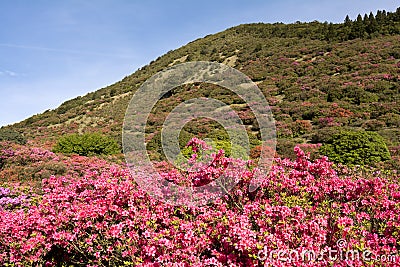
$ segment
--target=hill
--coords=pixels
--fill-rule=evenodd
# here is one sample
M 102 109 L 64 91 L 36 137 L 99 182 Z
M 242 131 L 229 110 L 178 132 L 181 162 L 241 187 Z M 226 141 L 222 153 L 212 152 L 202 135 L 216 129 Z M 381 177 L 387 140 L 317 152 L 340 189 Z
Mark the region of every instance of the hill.
M 256 82 L 270 104 L 276 121 L 278 142 L 277 154 L 286 157 L 293 157 L 293 146 L 298 143 L 324 143 L 327 135 L 331 135 L 342 129 L 375 131 L 383 137 L 392 154 L 392 165 L 398 163 L 400 140 L 400 85 L 400 8 L 393 12 L 379 11 L 375 14 L 360 15 L 353 21 L 348 16 L 342 24 L 322 23 L 318 22 L 286 24 L 250 24 L 237 26 L 216 34 L 209 35 L 163 55 L 115 84 L 65 102 L 57 108 L 31 117 L 6 128 L 22 133 L 36 144 L 50 148 L 60 136 L 70 133 L 101 132 L 111 136 L 120 142 L 122 125 L 127 104 L 138 87 L 152 75 L 175 64 L 192 61 L 213 61 L 223 63 L 240 70 Z M 172 94 L 164 96 L 153 110 L 148 126 L 148 147 L 154 159 L 163 158 L 159 148 L 160 138 L 159 130 L 165 117 L 171 109 L 182 101 L 195 96 L 208 96 L 224 101 L 238 111 L 250 134 L 256 139 L 258 134 L 257 126 L 248 107 L 226 90 L 213 86 L 195 84 L 174 90 Z M 218 125 L 196 121 L 184 128 L 185 141 L 193 135 L 205 136 Z M 217 131 L 211 131 L 214 137 L 221 133 Z M 254 141 L 253 148 L 258 143 Z
M 348 17 L 344 24 L 310 23 L 241 25 L 195 41 L 165 55 L 113 85 L 66 102 L 59 107 L 0 130 L 0 266 L 294 266 L 400 266 L 400 172 L 388 169 L 399 167 L 399 150 L 400 8 L 396 13 L 381 12 L 352 21 Z M 151 75 L 172 65 L 194 60 L 211 60 L 231 65 L 249 75 L 258 85 L 268 100 L 276 120 L 279 154 L 293 159 L 276 157 L 268 173 L 264 175 L 255 162 L 231 157 L 223 153 L 210 153 L 205 141 L 194 137 L 181 155 L 191 157 L 187 168 L 178 169 L 163 161 L 153 163 L 163 179 L 152 179 L 146 165 L 130 169 L 122 160 L 118 144 L 126 107 L 135 90 Z M 147 146 L 154 160 L 164 158 L 159 147 L 161 123 L 174 106 L 189 98 L 203 96 L 221 100 L 237 111 L 251 137 L 252 153 L 255 158 L 260 148 L 258 139 L 259 129 L 248 106 L 225 89 L 207 84 L 194 83 L 177 88 L 163 96 L 153 110 L 146 126 Z M 187 124 L 181 133 L 182 143 L 193 135 L 213 138 L 225 144 L 226 132 L 212 121 L 200 119 Z M 316 149 L 331 156 L 312 159 L 306 152 Z M 375 162 L 379 168 L 349 165 Z M 256 190 L 251 190 L 252 180 L 261 182 Z

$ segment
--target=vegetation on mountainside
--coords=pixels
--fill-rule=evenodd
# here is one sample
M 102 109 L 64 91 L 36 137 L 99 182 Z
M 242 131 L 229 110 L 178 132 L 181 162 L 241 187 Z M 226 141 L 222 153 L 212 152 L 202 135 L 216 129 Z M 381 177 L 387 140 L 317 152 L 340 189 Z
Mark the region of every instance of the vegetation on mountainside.
M 20 133 L 16 131 L 10 129 L 4 128 L 0 128 L 0 142 L 5 141 L 14 142 L 12 143 L 21 144 L 26 144 L 27 141 L 25 137 Z
M 393 12 L 379 11 L 375 14 L 360 15 L 355 19 L 346 18 L 344 23 L 334 24 L 320 22 L 285 24 L 280 23 L 270 24 L 261 23 L 236 26 L 225 31 L 196 40 L 178 49 L 169 52 L 111 86 L 65 102 L 59 108 L 36 115 L 10 127 L 19 132 L 24 132 L 27 139 L 35 139 L 39 144 L 44 141 L 54 144 L 60 135 L 90 132 L 102 132 L 120 142 L 122 124 L 128 103 L 137 88 L 153 74 L 170 66 L 182 62 L 202 60 L 225 63 L 243 72 L 255 81 L 266 97 L 276 120 L 278 143 L 277 150 L 280 156 L 294 158 L 293 147 L 296 143 L 310 143 L 319 133 L 340 127 L 355 131 L 362 129 L 375 132 L 382 136 L 392 155 L 392 161 L 398 162 L 397 149 L 400 145 L 399 135 L 400 117 L 400 72 L 400 8 Z M 193 84 L 175 90 L 158 102 L 149 118 L 147 141 L 151 149 L 150 153 L 154 159 L 163 159 L 159 144 L 159 132 L 164 118 L 172 108 L 186 99 L 201 96 L 212 97 L 231 105 L 243 120 L 250 136 L 258 136 L 257 124 L 250 110 L 241 100 L 225 89 L 203 84 Z M 214 124 L 193 121 L 187 136 L 205 137 Z

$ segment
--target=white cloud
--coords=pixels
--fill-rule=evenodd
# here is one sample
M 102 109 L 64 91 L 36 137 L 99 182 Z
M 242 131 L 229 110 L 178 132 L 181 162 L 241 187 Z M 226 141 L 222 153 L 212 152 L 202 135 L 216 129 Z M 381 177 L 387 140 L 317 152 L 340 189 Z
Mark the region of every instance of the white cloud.
M 52 52 L 70 54 L 84 55 L 95 56 L 99 56 L 115 58 L 128 58 L 132 59 L 136 58 L 136 57 L 130 54 L 125 54 L 115 53 L 111 51 L 105 52 L 100 52 L 85 50 L 80 50 L 66 49 L 47 47 L 36 46 L 26 45 L 12 44 L 4 43 L 0 43 L 0 47 L 14 48 L 17 49 L 34 50 L 48 52 Z
M 16 72 L 8 70 L 2 70 L 4 71 L 0 71 L 0 76 L 9 76 L 14 77 L 19 75 L 16 73 Z
M 17 73 L 16 73 L 12 71 L 6 70 L 4 71 L 6 75 L 13 76 L 17 76 Z

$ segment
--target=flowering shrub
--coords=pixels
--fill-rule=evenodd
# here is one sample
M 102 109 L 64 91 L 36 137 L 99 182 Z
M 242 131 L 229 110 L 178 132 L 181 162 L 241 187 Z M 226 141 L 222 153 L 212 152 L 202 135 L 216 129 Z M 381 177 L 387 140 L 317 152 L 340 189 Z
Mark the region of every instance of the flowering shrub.
M 51 174 L 60 175 L 65 173 L 66 169 L 57 155 L 47 150 L 41 148 L 24 146 L 7 142 L 0 142 L 0 183 L 7 181 L 7 182 L 24 181 L 24 182 L 31 181 L 39 181 L 43 178 L 48 178 Z
M 11 211 L 11 210 L 28 209 L 30 206 L 39 202 L 41 198 L 40 191 L 36 188 L 18 183 L 11 183 L 0 186 L 0 208 Z
M 42 178 L 48 178 L 52 175 L 66 175 L 74 177 L 81 177 L 85 172 L 90 171 L 106 170 L 109 164 L 105 159 L 101 159 L 94 157 L 87 157 L 75 155 L 68 157 L 60 155 L 59 156 L 52 152 L 42 148 L 22 146 L 10 143 L 0 142 L 0 183 L 5 182 L 11 183 L 18 182 L 30 183 L 32 185 L 39 183 L 40 186 Z M 109 156 L 108 160 L 117 162 L 121 161 L 116 157 Z
M 340 126 L 340 123 L 338 123 L 334 120 L 336 119 L 332 117 L 322 117 L 324 118 L 319 118 L 318 123 L 320 125 L 323 127 Z
M 26 204 L 27 200 L 27 196 L 25 195 L 14 196 L 9 188 L 0 187 L 0 207 L 8 208 L 12 208 Z
M 393 173 L 388 175 L 382 172 L 360 173 L 345 168 L 336 171 L 325 156 L 313 161 L 297 146 L 295 152 L 297 156 L 296 160 L 278 159 L 256 192 L 248 192 L 248 185 L 257 168 L 249 168 L 248 164 L 243 164 L 238 183 L 227 195 L 211 204 L 201 207 L 172 206 L 157 201 L 138 188 L 128 169 L 101 161 L 97 169 L 95 161 L 88 160 L 88 169 L 84 171 L 85 157 L 77 158 L 83 176 L 52 176 L 42 181 L 43 193 L 39 202 L 30 204 L 27 208 L 6 209 L 0 206 L 0 264 L 19 266 L 33 265 L 52 266 L 209 266 L 399 266 L 400 198 L 399 176 Z M 280 250 L 314 251 L 319 252 L 325 248 L 339 249 L 368 250 L 374 255 L 394 255 L 390 262 L 366 261 L 362 259 L 333 260 L 325 256 L 314 260 L 289 259 L 283 260 L 276 257 L 265 257 L 265 251 Z M 214 155 L 219 160 L 206 171 L 198 172 L 208 176 L 211 171 L 220 172 L 226 160 L 221 152 Z

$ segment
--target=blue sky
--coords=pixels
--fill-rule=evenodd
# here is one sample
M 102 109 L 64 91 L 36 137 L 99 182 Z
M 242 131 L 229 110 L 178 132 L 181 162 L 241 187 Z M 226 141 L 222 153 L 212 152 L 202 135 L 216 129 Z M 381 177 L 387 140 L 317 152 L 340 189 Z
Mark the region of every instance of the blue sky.
M 277 22 L 314 21 L 342 22 L 347 13 L 353 20 L 359 13 L 363 14 L 378 10 L 394 11 L 400 4 L 397 0 L 312 0 L 281 0 L 277 1 L 261 0 L 238 1 L 234 0 L 171 1 L 153 0 L 141 1 L 129 0 L 70 0 L 62 1 L 40 0 L 0 1 L 0 126 L 20 121 L 30 116 L 58 106 L 64 101 L 109 85 L 123 78 L 163 54 L 186 44 L 194 40 L 239 24 L 257 22 Z

